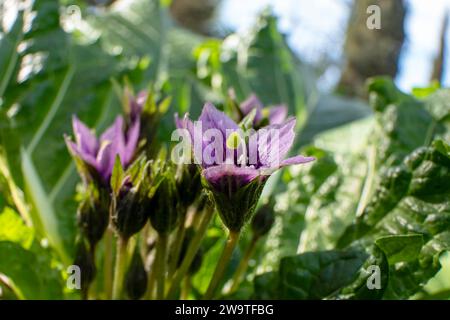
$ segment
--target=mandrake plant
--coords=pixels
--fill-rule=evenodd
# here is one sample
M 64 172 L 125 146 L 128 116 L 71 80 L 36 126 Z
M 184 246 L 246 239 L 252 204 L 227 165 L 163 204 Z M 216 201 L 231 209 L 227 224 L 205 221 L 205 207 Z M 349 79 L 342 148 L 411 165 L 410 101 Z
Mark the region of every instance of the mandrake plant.
M 412 299 L 448 299 L 450 228 L 449 90 L 435 86 L 402 93 L 388 77 L 367 80 L 368 101 L 357 101 L 319 92 L 307 66 L 293 55 L 277 27 L 277 19 L 268 12 L 263 12 L 247 35 L 233 34 L 224 39 L 203 38 L 180 28 L 170 20 L 165 4 L 156 0 L 132 0 L 128 8 L 91 11 L 81 5 L 79 26 L 65 30 L 66 1 L 28 0 L 7 24 L 0 9 L 0 187 L 0 299 Z M 182 142 L 191 141 L 185 161 L 174 162 L 172 156 Z M 268 128 L 280 134 L 271 144 Z M 174 130 L 181 132 L 180 141 L 170 139 Z M 194 128 L 201 122 L 200 140 Z

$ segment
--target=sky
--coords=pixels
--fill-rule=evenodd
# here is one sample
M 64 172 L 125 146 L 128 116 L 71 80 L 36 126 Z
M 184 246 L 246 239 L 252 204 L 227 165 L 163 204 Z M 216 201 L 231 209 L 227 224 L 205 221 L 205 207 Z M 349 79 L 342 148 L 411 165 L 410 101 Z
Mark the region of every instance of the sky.
M 255 18 L 260 11 L 268 6 L 272 7 L 274 12 L 279 18 L 279 28 L 285 34 L 292 49 L 304 60 L 308 62 L 318 62 L 322 53 L 327 51 L 331 58 L 339 62 L 342 57 L 342 50 L 351 0 L 345 0 L 235 0 L 223 0 L 219 19 L 226 27 L 242 32 L 252 25 Z M 432 67 L 432 62 L 438 51 L 440 33 L 445 10 L 450 10 L 450 0 L 407 0 L 408 12 L 405 24 L 406 40 L 401 54 L 399 71 L 396 82 L 401 89 L 408 91 L 415 87 L 423 87 L 428 85 Z M 321 86 L 325 88 L 330 87 L 339 80 L 339 69 L 335 67 L 330 67 L 321 79 Z M 450 88 L 450 62 L 445 71 L 445 77 L 442 85 Z M 450 46 L 450 31 L 446 42 Z M 446 54 L 450 56 L 450 47 Z

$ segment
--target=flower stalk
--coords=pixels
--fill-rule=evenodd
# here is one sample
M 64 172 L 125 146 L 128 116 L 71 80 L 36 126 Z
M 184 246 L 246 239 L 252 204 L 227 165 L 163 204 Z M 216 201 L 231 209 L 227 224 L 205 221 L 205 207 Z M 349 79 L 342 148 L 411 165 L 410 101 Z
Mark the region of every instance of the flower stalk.
M 156 271 L 155 269 L 156 277 L 156 298 L 159 300 L 164 299 L 165 290 L 166 272 L 166 264 L 168 236 L 165 234 L 159 234 L 157 244 L 156 250 L 155 265 Z
M 211 208 L 207 207 L 200 225 L 194 237 L 189 245 L 186 255 L 180 266 L 174 274 L 166 299 L 172 299 L 176 298 L 177 291 L 180 286 L 181 282 L 187 273 L 192 262 L 201 245 L 201 242 L 206 234 L 207 228 L 213 216 L 215 211 Z
M 240 231 L 230 231 L 228 237 L 227 241 L 221 256 L 219 259 L 215 270 L 203 299 L 208 300 L 213 299 L 214 295 L 218 288 L 223 278 L 226 269 L 231 259 L 232 254 L 237 244 L 240 235 Z
M 117 251 L 115 267 L 114 273 L 113 292 L 112 296 L 113 300 L 117 300 L 121 298 L 121 296 L 123 289 L 124 277 L 126 269 L 127 259 L 127 252 L 128 240 L 122 237 L 118 237 L 117 244 Z
M 237 290 L 246 271 L 248 266 L 249 261 L 254 252 L 256 248 L 257 243 L 260 238 L 258 235 L 254 234 L 245 252 L 243 257 L 240 261 L 240 262 L 232 279 L 231 285 L 227 293 L 230 294 L 236 291 Z
M 113 235 L 112 228 L 108 227 L 105 234 L 105 244 L 104 267 L 104 288 L 106 295 L 106 299 L 110 300 L 112 297 L 113 282 L 112 284 L 113 276 L 112 264 L 113 260 Z

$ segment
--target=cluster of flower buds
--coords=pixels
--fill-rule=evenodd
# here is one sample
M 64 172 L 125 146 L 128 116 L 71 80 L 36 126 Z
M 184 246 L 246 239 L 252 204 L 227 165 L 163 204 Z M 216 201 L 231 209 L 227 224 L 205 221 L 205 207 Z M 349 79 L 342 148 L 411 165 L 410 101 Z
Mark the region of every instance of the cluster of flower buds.
M 192 161 L 171 163 L 168 159 L 166 150 L 156 138 L 158 125 L 163 114 L 168 110 L 170 99 L 163 99 L 151 90 L 141 92 L 135 97 L 127 87 L 123 98 L 125 116 L 118 116 L 110 127 L 97 138 L 93 131 L 74 116 L 73 121 L 74 140 L 65 136 L 67 146 L 75 161 L 82 180 L 79 195 L 78 222 L 80 234 L 77 246 L 76 263 L 82 268 L 84 295 L 88 297 L 87 290 L 95 275 L 95 248 L 109 227 L 117 234 L 116 260 L 111 297 L 119 298 L 125 295 L 132 300 L 144 297 L 171 297 L 177 292 L 182 279 L 193 275 L 202 267 L 201 241 L 216 210 L 229 233 L 229 240 L 204 297 L 212 297 L 242 229 L 250 220 L 255 240 L 267 234 L 274 222 L 273 210 L 268 206 L 262 206 L 255 216 L 255 211 L 267 179 L 277 170 L 285 166 L 310 162 L 314 158 L 299 156 L 286 158 L 294 140 L 295 118 L 287 118 L 287 108 L 282 105 L 266 109 L 254 94 L 240 104 L 231 96 L 228 102 L 232 107 L 230 117 L 209 103 L 205 104 L 198 121 L 192 121 L 187 114 L 182 118 L 175 117 L 176 128 L 184 133 Z M 173 279 L 167 295 L 164 287 L 171 275 Z M 148 250 L 149 239 L 153 239 L 155 250 Z M 105 240 L 106 251 L 112 252 L 110 243 Z M 130 238 L 133 248 L 132 255 L 129 249 Z M 217 132 L 215 136 L 210 135 L 211 131 Z

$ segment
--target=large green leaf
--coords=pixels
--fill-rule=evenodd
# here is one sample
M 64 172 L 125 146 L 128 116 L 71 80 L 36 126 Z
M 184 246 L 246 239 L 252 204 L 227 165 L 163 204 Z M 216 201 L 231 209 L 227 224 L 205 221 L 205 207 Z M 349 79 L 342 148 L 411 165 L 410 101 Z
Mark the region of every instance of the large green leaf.
M 397 235 L 396 239 L 391 237 L 389 247 L 385 244 L 381 246 L 391 258 L 390 263 L 401 262 L 403 263 L 392 268 L 391 283 L 385 297 L 392 298 L 406 298 L 412 295 L 440 269 L 439 258 L 441 253 L 450 249 L 449 219 L 450 207 L 449 199 L 450 191 L 450 157 L 436 149 L 437 141 L 432 147 L 420 149 L 405 159 L 404 164 L 390 169 L 375 190 L 373 199 L 369 202 L 363 213 L 347 230 L 343 235 L 338 244 L 342 246 L 354 241 L 365 242 L 387 235 Z M 414 247 L 408 249 L 414 252 L 404 253 L 404 238 L 398 236 L 411 233 L 420 234 L 424 240 L 423 248 L 419 243 L 415 244 L 409 238 L 409 245 Z M 390 251 L 402 249 L 398 255 Z M 386 237 L 376 241 L 385 242 Z
M 48 253 L 42 251 L 42 249 L 37 253 L 25 249 L 20 245 L 13 242 L 5 241 L 0 241 L 0 273 L 3 274 L 12 281 L 14 290 L 19 298 L 32 299 L 62 299 L 62 280 L 59 271 L 50 267 L 51 260 L 48 257 Z
M 254 279 L 254 297 L 258 299 L 331 299 L 337 298 L 358 299 L 380 298 L 387 286 L 388 270 L 387 260 L 383 252 L 375 246 L 366 250 L 361 247 L 350 248 L 346 250 L 336 250 L 309 252 L 294 256 L 285 257 L 280 261 L 279 270 L 259 275 Z M 370 268 L 375 266 L 379 268 L 380 278 L 379 288 L 369 288 L 367 284 L 373 272 Z
M 110 11 L 88 16 L 88 21 L 101 35 L 99 40 L 101 45 L 106 51 L 119 52 L 130 59 L 142 59 L 149 62 L 149 66 L 145 71 L 138 86 L 142 89 L 148 87 L 148 82 L 152 82 L 166 94 L 170 95 L 173 99 L 169 112 L 161 121 L 159 133 L 161 139 L 168 140 L 174 127 L 172 115 L 176 112 L 183 113 L 192 108 L 201 108 L 203 101 L 203 94 L 199 88 L 200 83 L 196 78 L 194 73 L 195 63 L 193 56 L 193 49 L 202 42 L 202 37 L 176 26 L 170 18 L 167 8 L 158 0 L 134 0 L 129 2 L 125 8 L 121 7 L 117 9 L 113 7 Z
M 448 143 L 437 139 L 448 135 L 449 102 L 445 100 L 447 90 L 440 90 L 420 101 L 401 92 L 386 78 L 372 80 L 369 86 L 372 106 L 375 113 L 373 117 L 324 133 L 316 138 L 314 145 L 322 150 L 320 154 L 309 148 L 303 152 L 311 152 L 319 159 L 309 167 L 291 168 L 284 176 L 288 190 L 278 195 L 276 207 L 281 213 L 266 245 L 268 253 L 263 260 L 263 270 L 272 270 L 281 256 L 294 254 L 297 243 L 299 254 L 319 250 L 330 250 L 354 245 L 355 241 L 367 247 L 378 241 L 380 247 L 391 263 L 389 288 L 375 298 L 388 297 L 406 298 L 413 294 L 439 270 L 439 254 L 447 248 L 445 227 L 448 231 L 448 208 L 445 199 L 449 199 L 448 182 Z M 356 297 L 355 292 L 347 293 L 341 297 Z M 314 168 L 321 168 L 319 175 Z
M 74 192 L 77 179 L 73 164 L 64 144 L 63 133 L 71 133 L 71 116 L 76 114 L 91 127 L 103 128 L 114 114 L 113 110 L 119 110 L 119 104 L 112 89 L 110 78 L 122 76 L 136 67 L 136 61 L 129 62 L 120 57 L 109 54 L 102 50 L 98 43 L 79 44 L 73 36 L 64 32 L 60 27 L 59 2 L 49 0 L 35 0 L 31 9 L 35 15 L 30 27 L 25 30 L 22 25 L 20 13 L 12 29 L 7 32 L 0 48 L 0 54 L 8 64 L 1 67 L 9 72 L 2 74 L 2 83 L 5 83 L 7 95 L 4 96 L 2 108 L 1 145 L 6 154 L 14 182 L 26 192 L 27 200 L 30 204 L 35 227 L 41 237 L 47 237 L 64 262 L 68 263 L 73 252 L 75 228 L 75 211 Z

